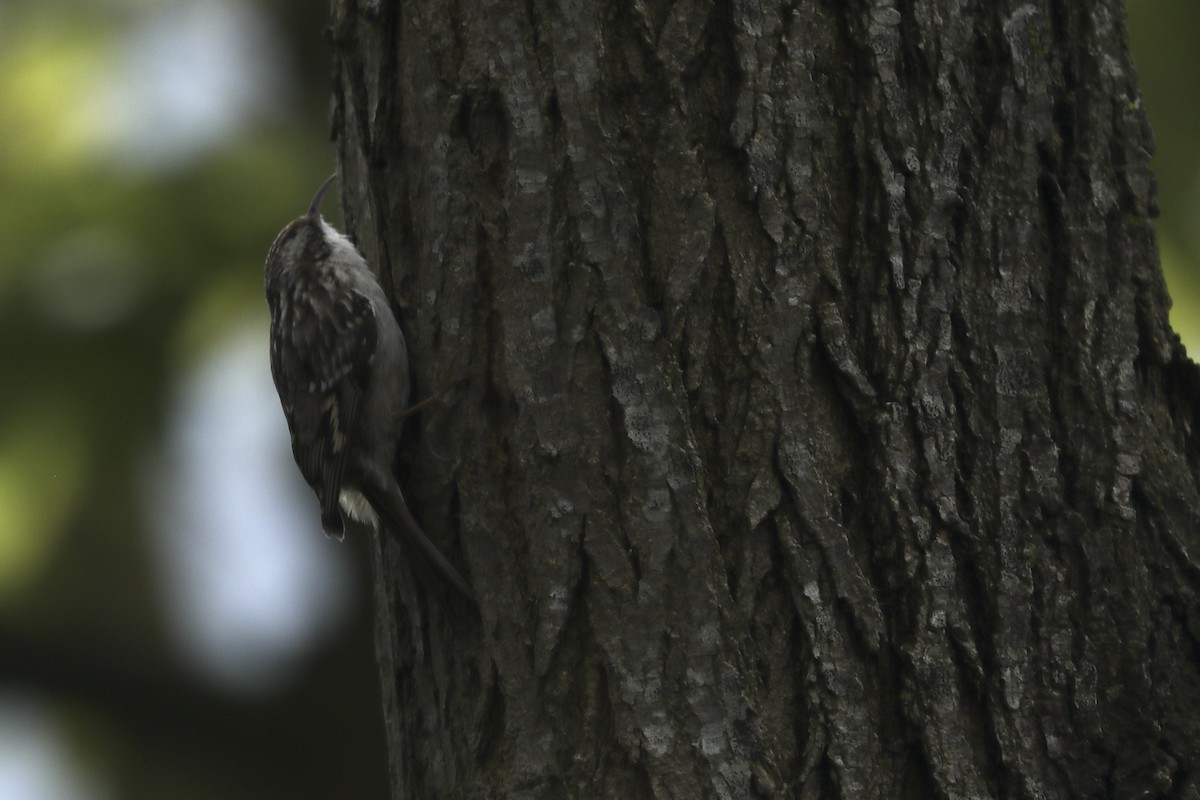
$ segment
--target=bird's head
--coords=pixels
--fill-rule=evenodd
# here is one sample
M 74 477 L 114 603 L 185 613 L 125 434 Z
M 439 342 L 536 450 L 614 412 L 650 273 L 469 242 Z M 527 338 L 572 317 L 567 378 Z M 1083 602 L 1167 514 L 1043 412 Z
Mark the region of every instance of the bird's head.
M 329 251 L 329 234 L 332 230 L 321 218 L 319 210 L 324 195 L 336 177 L 336 172 L 323 182 L 314 196 L 307 213 L 289 222 L 276 237 L 268 253 L 265 267 L 268 277 L 281 271 L 297 268 L 300 264 L 317 262 L 327 256 Z

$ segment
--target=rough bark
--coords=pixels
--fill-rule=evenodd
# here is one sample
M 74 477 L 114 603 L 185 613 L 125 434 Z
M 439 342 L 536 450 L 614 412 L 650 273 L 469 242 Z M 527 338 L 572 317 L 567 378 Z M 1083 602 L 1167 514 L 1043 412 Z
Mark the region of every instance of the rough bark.
M 1171 330 L 1152 226 L 1151 142 L 1128 53 L 1122 2 L 796 2 L 704 0 L 546 3 L 337 0 L 330 28 L 337 55 L 334 121 L 349 229 L 390 282 L 410 345 L 419 393 L 462 379 L 445 406 L 420 420 L 401 460 L 416 514 L 471 580 L 482 601 L 479 615 L 419 583 L 389 541 L 379 557 L 380 653 L 396 797 L 657 798 L 1200 797 L 1200 510 L 1193 425 L 1196 373 Z

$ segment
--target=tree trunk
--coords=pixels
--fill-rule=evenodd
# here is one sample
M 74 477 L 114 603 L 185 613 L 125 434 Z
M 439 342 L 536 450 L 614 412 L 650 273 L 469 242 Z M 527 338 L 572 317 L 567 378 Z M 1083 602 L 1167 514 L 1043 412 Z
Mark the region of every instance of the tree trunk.
M 1200 797 L 1200 510 L 1193 425 L 1198 374 L 1172 332 L 1150 217 L 1156 212 L 1148 130 L 1134 81 L 1121 0 L 1062 3 L 680 1 L 659 3 L 337 0 L 330 31 L 338 52 L 334 115 L 349 230 L 390 284 L 410 346 L 418 395 L 454 383 L 446 403 L 414 423 L 400 466 L 417 517 L 479 593 L 480 612 L 413 578 L 409 557 L 387 541 L 379 561 L 379 651 L 396 798 L 953 798 Z

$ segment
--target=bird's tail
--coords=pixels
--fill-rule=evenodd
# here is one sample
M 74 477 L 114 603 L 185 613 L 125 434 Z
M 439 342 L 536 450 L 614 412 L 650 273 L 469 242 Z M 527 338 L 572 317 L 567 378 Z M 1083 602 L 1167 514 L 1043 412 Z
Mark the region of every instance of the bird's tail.
M 386 488 L 375 486 L 373 481 L 367 481 L 362 490 L 363 494 L 380 515 L 383 523 L 402 544 L 415 546 L 430 563 L 465 597 L 474 603 L 474 595 L 466 581 L 426 535 L 411 514 L 399 488 L 393 480 Z

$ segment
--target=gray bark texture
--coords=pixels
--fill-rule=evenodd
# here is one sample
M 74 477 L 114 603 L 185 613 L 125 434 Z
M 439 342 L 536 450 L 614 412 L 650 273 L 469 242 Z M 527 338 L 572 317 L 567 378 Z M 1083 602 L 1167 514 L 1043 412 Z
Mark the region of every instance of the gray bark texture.
M 334 120 L 348 227 L 390 288 L 411 348 L 418 397 L 452 384 L 444 405 L 416 419 L 398 465 L 417 517 L 479 593 L 479 612 L 413 572 L 418 562 L 386 540 L 378 551 L 379 650 L 395 798 L 1200 798 L 1200 495 L 1197 482 L 1196 372 L 1171 329 L 1152 225 L 1151 139 L 1136 87 L 1120 0 L 834 2 L 759 0 L 561 0 L 335 0 L 329 35 L 336 50 Z

